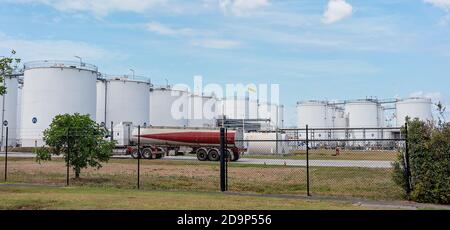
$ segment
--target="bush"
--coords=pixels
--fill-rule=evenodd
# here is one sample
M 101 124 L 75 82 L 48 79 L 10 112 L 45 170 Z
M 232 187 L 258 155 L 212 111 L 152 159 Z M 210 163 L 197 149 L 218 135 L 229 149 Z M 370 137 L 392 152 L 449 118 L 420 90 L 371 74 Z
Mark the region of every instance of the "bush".
M 410 178 L 412 190 L 408 198 L 414 201 L 421 202 L 447 204 L 450 202 L 450 123 L 443 123 L 437 126 L 431 123 L 422 122 L 417 119 L 413 121 L 408 121 L 408 134 L 409 152 L 411 177 Z M 407 188 L 406 181 L 404 154 L 401 154 L 398 159 L 394 164 L 394 173 L 393 177 L 394 181 L 406 191 Z

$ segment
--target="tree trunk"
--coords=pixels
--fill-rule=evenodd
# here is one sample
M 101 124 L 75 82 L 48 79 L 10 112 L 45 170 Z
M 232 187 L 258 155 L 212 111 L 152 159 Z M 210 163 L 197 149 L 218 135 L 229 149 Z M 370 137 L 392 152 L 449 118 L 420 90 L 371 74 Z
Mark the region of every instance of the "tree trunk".
M 80 173 L 81 169 L 79 167 L 75 167 L 75 177 L 77 180 L 80 176 Z

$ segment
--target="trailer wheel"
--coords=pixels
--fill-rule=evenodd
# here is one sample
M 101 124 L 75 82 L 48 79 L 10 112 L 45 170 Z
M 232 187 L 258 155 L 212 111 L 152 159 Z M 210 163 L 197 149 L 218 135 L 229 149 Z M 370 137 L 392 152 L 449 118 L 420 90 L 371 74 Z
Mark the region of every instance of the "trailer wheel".
M 138 149 L 133 149 L 132 151 L 131 149 L 131 154 L 129 155 L 131 155 L 133 159 L 138 159 L 139 155 L 138 154 Z
M 141 153 L 143 158 L 146 159 L 152 159 L 152 150 L 149 148 L 145 148 L 141 151 L 143 152 Z
M 238 153 L 232 153 L 233 156 L 232 161 L 238 161 L 240 157 L 240 154 Z
M 227 154 L 228 158 L 230 161 L 234 161 L 234 156 L 233 152 L 229 149 L 226 149 Z
M 201 148 L 196 151 L 197 157 L 198 160 L 201 161 L 206 161 L 208 158 L 208 154 L 206 149 L 202 148 Z
M 211 161 L 219 161 L 220 159 L 220 155 L 218 150 L 216 149 L 210 149 L 208 153 L 208 159 Z

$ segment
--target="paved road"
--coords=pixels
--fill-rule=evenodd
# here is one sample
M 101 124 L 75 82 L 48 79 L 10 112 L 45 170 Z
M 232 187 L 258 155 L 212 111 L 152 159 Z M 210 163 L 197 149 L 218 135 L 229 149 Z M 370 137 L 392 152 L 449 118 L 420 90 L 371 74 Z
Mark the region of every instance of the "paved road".
M 309 166 L 328 167 L 350 167 L 373 168 L 391 168 L 391 161 L 374 161 L 352 160 L 309 160 Z M 279 159 L 264 159 L 246 158 L 242 158 L 237 162 L 233 162 L 241 164 L 274 165 L 300 166 L 306 166 L 306 160 Z M 164 159 L 177 160 L 198 160 L 193 156 L 169 156 Z
M 349 167 L 372 168 L 391 168 L 392 161 L 374 161 L 352 160 L 310 160 L 309 163 L 310 166 L 325 167 Z M 262 159 L 246 158 L 242 158 L 237 162 L 232 163 L 240 164 L 271 165 L 303 166 L 306 166 L 306 160 L 277 159 Z M 166 156 L 161 160 L 182 160 L 197 161 L 197 158 L 194 156 Z M 8 153 L 8 157 L 35 157 L 35 154 L 29 153 Z M 129 159 L 129 156 L 121 155 L 116 155 L 112 158 L 119 159 Z M 4 153 L 0 153 L 0 157 L 4 157 Z

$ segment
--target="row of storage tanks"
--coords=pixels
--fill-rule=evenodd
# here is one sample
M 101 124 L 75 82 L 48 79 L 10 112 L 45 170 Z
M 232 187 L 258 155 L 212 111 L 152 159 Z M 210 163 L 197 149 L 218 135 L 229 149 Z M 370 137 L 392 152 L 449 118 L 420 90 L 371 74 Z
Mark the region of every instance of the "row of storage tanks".
M 123 122 L 131 122 L 135 125 L 148 126 L 197 127 L 215 127 L 217 118 L 225 117 L 231 119 L 268 119 L 267 128 L 274 129 L 281 126 L 283 122 L 283 106 L 252 101 L 248 97 L 244 98 L 219 99 L 213 96 L 196 95 L 185 90 L 178 90 L 168 87 L 154 87 L 149 80 L 140 80 L 132 79 L 122 76 L 106 76 L 99 74 L 97 67 L 89 64 L 64 61 L 38 61 L 24 64 L 23 79 L 20 75 L 7 77 L 4 83 L 7 88 L 7 93 L 3 97 L 2 107 L 4 111 L 4 120 L 8 121 L 9 134 L 8 144 L 13 146 L 18 144 L 24 147 L 39 146 L 43 144 L 42 138 L 43 132 L 49 125 L 54 117 L 59 114 L 70 113 L 88 114 L 99 123 L 103 123 L 108 128 L 113 125 Z
M 391 137 L 393 131 L 388 129 L 382 130 L 377 128 L 401 127 L 405 125 L 406 117 L 415 118 L 425 121 L 432 121 L 432 103 L 431 99 L 423 98 L 407 98 L 409 99 L 397 100 L 389 103 L 395 103 L 395 124 L 391 124 L 387 122 L 385 108 L 382 102 L 374 99 L 367 99 L 348 101 L 341 103 L 332 103 L 325 101 L 313 101 L 299 102 L 297 105 L 297 124 L 298 128 L 305 128 L 307 124 L 311 129 L 339 129 L 337 130 L 317 130 L 312 132 L 310 138 L 315 139 L 387 139 Z M 359 129 L 361 128 L 368 128 L 367 130 Z
M 150 82 L 132 80 L 125 78 L 117 77 L 100 79 L 97 82 L 97 96 L 96 119 L 98 123 L 105 123 L 109 129 L 111 122 L 116 122 L 128 121 L 145 126 L 149 125 L 156 126 L 187 127 L 216 127 L 216 119 L 224 116 L 229 119 L 252 119 L 271 120 L 267 122 L 269 130 L 283 125 L 283 106 L 269 103 L 259 103 L 256 101 L 252 101 L 247 97 L 243 99 L 238 98 L 224 99 L 218 99 L 214 95 L 209 96 L 194 94 L 186 90 L 174 89 L 168 86 L 164 87 L 153 87 Z

